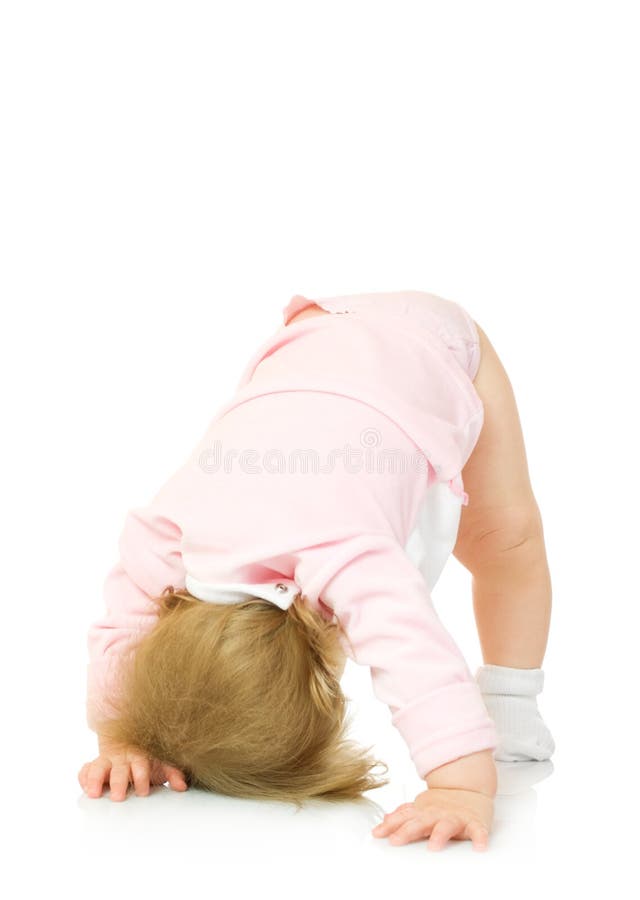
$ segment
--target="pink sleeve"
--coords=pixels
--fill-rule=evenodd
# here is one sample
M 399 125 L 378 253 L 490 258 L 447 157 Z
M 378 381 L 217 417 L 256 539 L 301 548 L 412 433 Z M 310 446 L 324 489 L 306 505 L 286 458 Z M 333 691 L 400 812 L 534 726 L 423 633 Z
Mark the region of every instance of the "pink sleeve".
M 151 630 L 157 621 L 157 610 L 152 598 L 159 596 L 166 586 L 184 587 L 184 572 L 180 547 L 180 531 L 174 523 L 148 510 L 134 510 L 128 514 L 119 543 L 120 559 L 107 576 L 104 587 L 104 615 L 90 625 L 87 638 L 89 661 L 87 669 L 87 724 L 95 731 L 98 716 L 109 716 L 113 711 L 107 699 L 117 691 L 118 666 L 121 656 L 133 638 Z
M 345 650 L 356 663 L 370 666 L 374 694 L 391 709 L 393 723 L 407 744 L 419 776 L 423 778 L 433 769 L 473 752 L 497 747 L 498 737 L 477 685 L 460 651 L 434 609 L 426 582 L 397 542 L 383 534 L 357 539 L 342 555 L 337 547 L 310 579 L 320 591 L 322 602 L 333 609 L 349 640 L 352 650 L 345 643 Z

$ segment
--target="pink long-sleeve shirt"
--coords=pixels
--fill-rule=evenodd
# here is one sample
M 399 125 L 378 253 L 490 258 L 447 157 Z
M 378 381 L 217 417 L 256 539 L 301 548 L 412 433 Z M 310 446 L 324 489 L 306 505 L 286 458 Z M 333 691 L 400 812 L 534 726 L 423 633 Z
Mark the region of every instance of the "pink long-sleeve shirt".
M 95 727 L 96 714 L 109 714 L 108 693 L 116 689 L 118 662 L 131 637 L 154 627 L 157 612 L 152 600 L 167 586 L 184 587 L 186 581 L 208 585 L 268 585 L 279 582 L 294 585 L 323 616 L 337 618 L 346 633 L 345 653 L 357 663 L 369 666 L 375 695 L 388 706 L 420 776 L 463 755 L 498 746 L 497 733 L 466 661 L 432 606 L 430 590 L 437 572 L 426 573 L 406 551 L 434 486 L 447 486 L 458 504 L 467 502 L 460 473 L 479 436 L 484 410 L 472 383 L 479 362 L 477 330 L 461 306 L 430 294 L 410 291 L 310 299 L 296 295 L 284 310 L 284 323 L 253 355 L 230 402 L 220 410 L 185 464 L 168 480 L 148 506 L 128 513 L 120 540 L 120 559 L 105 581 L 105 615 L 90 626 L 87 712 L 89 727 Z M 294 314 L 314 302 L 330 313 L 287 324 Z

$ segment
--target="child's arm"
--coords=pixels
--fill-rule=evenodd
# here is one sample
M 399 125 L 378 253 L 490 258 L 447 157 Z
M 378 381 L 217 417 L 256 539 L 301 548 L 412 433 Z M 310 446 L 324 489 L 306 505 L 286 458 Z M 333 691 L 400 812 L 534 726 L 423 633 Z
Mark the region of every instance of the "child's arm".
M 153 601 L 169 583 L 177 588 L 184 586 L 184 571 L 180 549 L 180 533 L 176 524 L 148 509 L 132 511 L 127 515 L 119 543 L 120 559 L 107 576 L 104 587 L 104 615 L 90 625 L 87 640 L 90 660 L 87 669 L 87 724 L 98 734 L 99 756 L 82 766 L 78 774 L 79 783 L 90 798 L 101 798 L 104 786 L 109 784 L 111 801 L 125 800 L 129 784 L 133 784 L 138 795 L 143 796 L 149 793 L 150 785 L 158 785 L 168 781 L 173 790 L 182 791 L 187 789 L 186 777 L 180 770 L 161 761 L 147 758 L 138 748 L 113 745 L 99 733 L 100 720 L 115 715 L 110 701 L 118 695 L 118 677 L 123 656 L 135 640 L 153 628 L 157 621 L 157 607 Z
M 463 756 L 497 746 L 497 735 L 477 685 L 460 650 L 436 613 L 424 578 L 392 535 L 383 533 L 359 535 L 331 545 L 323 544 L 303 551 L 296 569 L 296 582 L 303 584 L 310 599 L 320 596 L 324 604 L 332 609 L 345 633 L 344 652 L 357 663 L 369 666 L 375 695 L 391 710 L 393 723 L 406 742 L 419 776 L 424 778 L 433 770 Z
M 406 742 L 419 775 L 427 780 L 429 790 L 420 794 L 412 804 L 405 804 L 389 815 L 373 833 L 380 838 L 396 832 L 400 843 L 420 838 L 433 828 L 435 837 L 429 846 L 435 849 L 455 834 L 473 841 L 477 848 L 485 847 L 493 817 L 493 799 L 496 789 L 496 772 L 491 750 L 497 746 L 497 734 L 477 685 L 460 651 L 435 612 L 425 580 L 392 535 L 366 534 L 332 546 L 323 545 L 306 550 L 296 570 L 296 582 L 307 585 L 308 596 L 321 595 L 322 602 L 332 608 L 346 635 L 345 651 L 356 663 L 369 666 L 375 695 L 392 710 L 392 722 Z M 443 830 L 454 826 L 454 831 L 445 835 Z
M 120 559 L 107 576 L 104 587 L 104 615 L 90 625 L 87 638 L 89 661 L 87 672 L 87 723 L 92 730 L 97 731 L 98 719 L 112 714 L 109 698 L 117 694 L 117 681 L 121 659 L 133 640 L 153 628 L 157 620 L 157 607 L 153 601 L 169 584 L 177 588 L 184 586 L 184 570 L 180 550 L 180 532 L 176 524 L 148 509 L 132 511 L 127 515 L 119 543 Z

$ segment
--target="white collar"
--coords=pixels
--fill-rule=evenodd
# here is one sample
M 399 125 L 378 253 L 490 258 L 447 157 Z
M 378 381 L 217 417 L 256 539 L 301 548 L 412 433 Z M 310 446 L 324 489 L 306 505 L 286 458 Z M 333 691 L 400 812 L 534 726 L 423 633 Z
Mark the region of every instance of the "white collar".
M 198 599 L 208 602 L 225 604 L 240 603 L 250 598 L 256 597 L 270 601 L 282 609 L 287 609 L 301 591 L 293 580 L 281 578 L 272 582 L 251 584 L 243 583 L 219 583 L 201 582 L 187 574 L 185 581 L 185 587 L 190 594 Z

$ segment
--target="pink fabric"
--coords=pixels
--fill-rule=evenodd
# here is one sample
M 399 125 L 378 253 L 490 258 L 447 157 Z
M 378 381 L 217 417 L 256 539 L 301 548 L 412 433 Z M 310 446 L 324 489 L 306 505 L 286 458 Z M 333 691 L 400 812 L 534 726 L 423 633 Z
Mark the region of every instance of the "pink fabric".
M 120 559 L 105 584 L 106 613 L 89 630 L 88 721 L 93 728 L 97 711 L 109 714 L 108 693 L 117 690 L 117 661 L 134 636 L 154 627 L 156 610 L 151 600 L 169 584 L 183 588 L 186 572 L 203 583 L 255 583 L 293 579 L 312 606 L 328 617 L 336 616 L 346 632 L 345 653 L 357 663 L 369 666 L 375 695 L 390 708 L 393 723 L 404 738 L 420 776 L 460 756 L 497 746 L 498 738 L 475 681 L 459 649 L 438 618 L 424 579 L 403 550 L 429 482 L 446 481 L 464 502 L 460 472 L 477 439 L 482 423 L 482 406 L 471 380 L 478 366 L 478 336 L 467 313 L 455 304 L 419 291 L 326 298 L 317 302 L 333 314 L 308 318 L 279 329 L 256 352 L 244 372 L 234 399 L 219 411 L 188 461 L 171 477 L 147 507 L 129 512 L 120 541 Z M 296 295 L 284 311 L 284 323 L 312 301 Z

